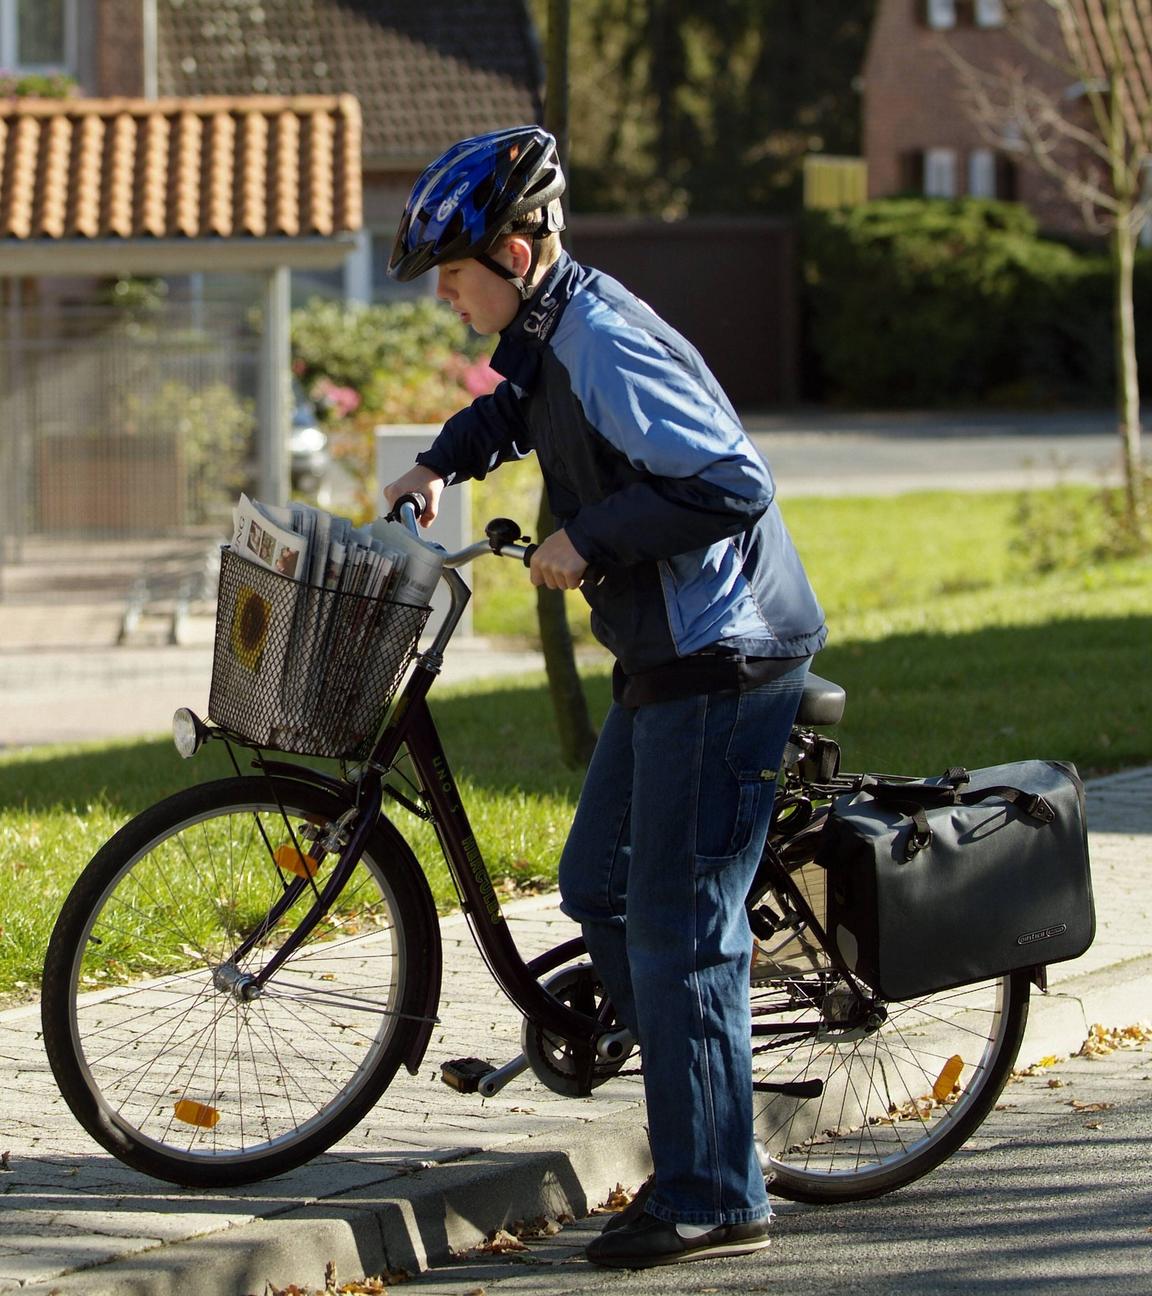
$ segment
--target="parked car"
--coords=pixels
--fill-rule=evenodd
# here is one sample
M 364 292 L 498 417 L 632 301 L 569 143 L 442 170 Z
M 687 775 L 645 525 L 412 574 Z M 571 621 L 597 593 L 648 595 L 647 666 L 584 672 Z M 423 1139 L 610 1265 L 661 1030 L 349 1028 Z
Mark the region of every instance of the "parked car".
M 303 494 L 316 495 L 321 491 L 330 466 L 329 438 L 320 425 L 320 418 L 315 405 L 299 382 L 293 379 L 293 407 L 290 437 L 290 471 L 292 490 Z

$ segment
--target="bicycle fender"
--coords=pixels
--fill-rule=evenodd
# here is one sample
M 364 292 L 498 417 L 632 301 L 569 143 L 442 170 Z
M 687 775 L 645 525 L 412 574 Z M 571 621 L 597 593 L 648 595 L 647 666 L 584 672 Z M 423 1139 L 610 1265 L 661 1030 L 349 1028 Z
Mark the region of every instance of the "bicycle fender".
M 412 880 L 423 911 L 429 937 L 429 945 L 425 967 L 425 998 L 419 1009 L 421 1020 L 404 1062 L 405 1067 L 411 1075 L 415 1076 L 424 1057 L 434 1028 L 441 994 L 443 959 L 439 920 L 431 889 L 414 853 L 401 832 L 392 821 L 382 814 L 379 818 L 375 834 L 385 839 L 393 849 L 392 857 L 412 874 Z

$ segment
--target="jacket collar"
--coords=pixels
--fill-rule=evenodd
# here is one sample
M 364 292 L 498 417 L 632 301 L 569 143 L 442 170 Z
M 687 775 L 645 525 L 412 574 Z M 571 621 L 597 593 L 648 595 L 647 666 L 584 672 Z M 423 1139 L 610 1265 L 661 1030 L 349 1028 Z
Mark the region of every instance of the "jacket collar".
M 494 370 L 516 381 L 515 370 L 521 367 L 523 347 L 535 352 L 546 346 L 573 294 L 577 277 L 578 267 L 569 254 L 562 251 L 557 261 L 548 271 L 535 291 L 523 304 L 510 324 L 500 332 L 500 340 L 490 362 Z

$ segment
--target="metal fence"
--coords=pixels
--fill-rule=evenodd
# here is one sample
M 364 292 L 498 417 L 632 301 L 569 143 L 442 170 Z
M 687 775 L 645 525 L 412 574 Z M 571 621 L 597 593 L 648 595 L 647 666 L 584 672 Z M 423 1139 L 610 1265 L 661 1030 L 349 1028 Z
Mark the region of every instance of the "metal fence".
M 242 309 L 173 309 L 142 318 L 90 307 L 34 314 L 25 309 L 0 317 L 0 538 L 5 559 L 17 562 L 25 540 L 55 537 L 112 539 L 174 536 L 224 520 L 251 467 L 258 344 Z

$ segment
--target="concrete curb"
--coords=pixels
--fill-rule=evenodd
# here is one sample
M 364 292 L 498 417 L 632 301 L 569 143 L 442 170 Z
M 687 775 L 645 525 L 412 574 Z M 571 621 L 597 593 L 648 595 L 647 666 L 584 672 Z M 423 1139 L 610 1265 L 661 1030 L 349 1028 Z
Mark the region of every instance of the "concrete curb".
M 459 1161 L 414 1172 L 411 1177 L 369 1185 L 233 1229 L 154 1248 L 89 1270 L 19 1288 L 22 1296 L 190 1296 L 261 1296 L 267 1283 L 324 1286 L 325 1266 L 331 1261 L 343 1276 L 373 1275 L 401 1269 L 414 1274 L 478 1244 L 492 1230 L 539 1216 L 581 1218 L 605 1200 L 617 1183 L 639 1184 L 650 1168 L 646 1135 L 635 1113 L 612 1115 L 575 1134 L 529 1137 L 514 1150 L 481 1152 Z
M 1030 1000 L 1028 1026 L 1018 1059 L 1018 1067 L 1027 1066 L 1047 1056 L 1068 1056 L 1074 1054 L 1086 1039 L 1092 1025 L 1123 1026 L 1149 1020 L 1152 1010 L 1152 955 L 1062 980 L 1044 995 L 1034 990 Z

